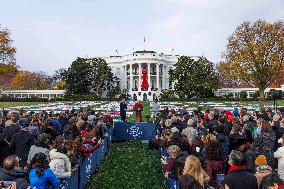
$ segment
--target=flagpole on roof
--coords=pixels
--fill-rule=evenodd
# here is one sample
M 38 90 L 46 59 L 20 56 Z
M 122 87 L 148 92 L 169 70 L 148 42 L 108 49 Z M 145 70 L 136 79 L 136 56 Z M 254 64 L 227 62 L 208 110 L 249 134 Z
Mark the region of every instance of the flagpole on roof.
M 144 50 L 146 50 L 146 37 L 144 35 Z

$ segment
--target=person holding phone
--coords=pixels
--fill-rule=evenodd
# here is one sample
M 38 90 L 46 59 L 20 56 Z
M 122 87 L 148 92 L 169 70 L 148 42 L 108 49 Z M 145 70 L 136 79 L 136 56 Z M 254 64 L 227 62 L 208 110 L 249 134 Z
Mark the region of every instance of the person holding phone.
M 11 181 L 0 181 L 0 185 L 1 189 L 17 189 L 16 183 Z
M 3 181 L 1 186 L 5 188 L 13 188 L 18 189 L 27 188 L 28 186 L 28 184 L 25 179 L 24 172 L 19 169 L 19 165 L 20 159 L 19 157 L 15 155 L 11 155 L 4 159 L 3 164 L 3 168 L 0 168 L 0 181 Z

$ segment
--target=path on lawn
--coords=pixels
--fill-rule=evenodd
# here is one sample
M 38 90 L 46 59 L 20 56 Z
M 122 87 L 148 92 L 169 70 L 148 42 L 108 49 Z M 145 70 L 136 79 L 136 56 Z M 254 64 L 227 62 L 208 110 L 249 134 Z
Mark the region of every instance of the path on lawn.
M 86 188 L 89 189 L 97 188 L 108 189 L 161 189 L 167 188 L 163 182 L 164 179 L 162 173 L 161 165 L 159 161 L 159 151 L 149 149 L 147 144 L 144 144 L 140 141 L 132 141 L 128 142 L 114 143 L 112 148 L 109 153 L 106 157 L 101 166 L 98 170 L 97 174 L 91 177 L 90 181 Z

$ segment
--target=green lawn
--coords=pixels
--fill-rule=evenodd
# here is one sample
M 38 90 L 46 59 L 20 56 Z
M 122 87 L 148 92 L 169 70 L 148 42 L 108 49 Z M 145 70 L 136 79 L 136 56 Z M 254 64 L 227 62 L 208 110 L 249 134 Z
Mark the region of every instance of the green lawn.
M 28 106 L 42 104 L 47 104 L 51 102 L 0 102 L 0 108 L 16 107 L 17 106 Z
M 54 102 L 0 102 L 0 108 L 4 108 L 20 106 L 28 106 L 41 104 L 56 103 Z M 144 120 L 145 118 L 144 114 L 149 114 L 150 112 L 150 108 L 148 103 L 143 102 L 144 110 L 142 113 L 143 115 Z M 253 104 L 258 103 L 258 101 L 241 101 L 241 103 L 246 104 Z M 278 106 L 284 106 L 284 100 L 278 100 Z M 127 119 L 129 121 L 135 121 L 135 114 L 132 115 L 132 116 Z M 269 105 L 273 105 L 273 101 L 266 101 L 265 104 Z M 177 102 L 187 102 L 185 101 L 181 101 L 177 100 Z M 213 101 L 216 102 L 225 102 L 223 101 Z M 195 106 L 193 105 L 192 105 L 193 107 Z
M 131 142 L 114 143 L 112 148 L 109 153 L 106 157 L 101 166 L 98 170 L 97 174 L 91 177 L 90 181 L 86 188 L 87 189 L 101 188 L 104 189 L 161 189 L 168 188 L 164 185 L 161 165 L 159 161 L 159 151 L 149 149 L 147 144 L 143 144 L 142 142 L 138 141 L 133 141 Z

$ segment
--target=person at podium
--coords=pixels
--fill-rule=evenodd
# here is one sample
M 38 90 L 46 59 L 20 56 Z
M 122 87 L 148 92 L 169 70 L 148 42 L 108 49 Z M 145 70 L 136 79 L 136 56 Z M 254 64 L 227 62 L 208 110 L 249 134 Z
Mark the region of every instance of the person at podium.
M 136 122 L 142 122 L 142 116 L 143 106 L 140 102 L 139 100 L 138 100 L 133 107 L 133 111 L 137 112 L 136 113 Z

